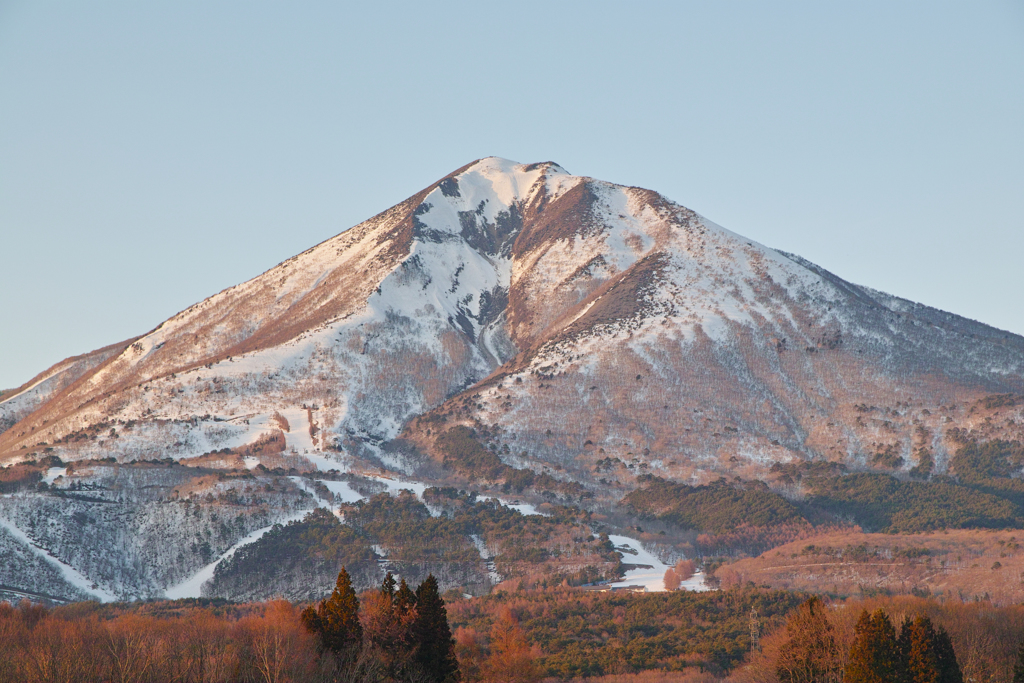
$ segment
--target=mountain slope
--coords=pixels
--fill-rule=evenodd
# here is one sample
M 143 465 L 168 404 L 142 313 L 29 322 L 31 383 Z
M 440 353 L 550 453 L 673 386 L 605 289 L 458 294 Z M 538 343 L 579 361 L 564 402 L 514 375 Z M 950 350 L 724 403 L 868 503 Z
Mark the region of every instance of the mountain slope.
M 943 404 L 986 393 L 1022 390 L 1024 339 L 845 282 L 806 261 L 757 245 L 651 192 L 569 175 L 555 164 L 520 165 L 492 158 L 468 165 L 399 205 L 283 263 L 262 275 L 193 306 L 114 354 L 97 352 L 83 375 L 0 436 L 0 453 L 50 446 L 69 460 L 109 452 L 129 460 L 156 451 L 178 458 L 252 440 L 272 428 L 274 412 L 298 423 L 288 434 L 289 445 L 302 450 L 339 449 L 381 456 L 379 447 L 397 436 L 411 417 L 429 411 L 495 371 L 517 386 L 486 385 L 486 409 L 470 411 L 473 418 L 519 433 L 521 446 L 564 465 L 584 452 L 587 441 L 609 453 L 650 451 L 647 460 L 784 457 L 784 453 L 853 458 L 868 448 L 872 436 L 855 428 L 848 407 L 862 402 Z M 134 434 L 96 444 L 63 441 L 98 422 L 134 421 Z
M 22 386 L 4 393 L 0 402 L 0 433 L 4 432 L 20 420 L 30 414 L 51 398 L 65 390 L 83 376 L 114 355 L 124 350 L 135 339 L 108 346 L 86 354 L 65 359 L 30 380 Z
M 650 191 L 571 175 L 552 162 L 526 165 L 489 157 L 465 166 L 393 208 L 173 317 L 148 334 L 59 364 L 0 402 L 0 464 L 38 460 L 15 493 L 0 495 L 0 516 L 37 544 L 36 551 L 11 536 L 26 577 L 50 554 L 119 597 L 156 595 L 177 585 L 193 590 L 239 547 L 312 509 L 354 502 L 340 480 L 302 479 L 312 469 L 370 476 L 378 487 L 398 473 L 473 490 L 527 492 L 613 514 L 644 473 L 680 482 L 708 483 L 723 475 L 772 481 L 778 467 L 827 461 L 855 469 L 948 473 L 951 454 L 970 432 L 988 439 L 1024 438 L 1024 338 L 847 282 L 804 260 L 745 239 Z M 495 562 L 524 576 L 562 556 L 599 557 L 574 511 L 545 533 L 571 539 L 536 556 L 512 544 L 496 559 L 479 548 L 480 531 L 450 542 L 469 559 L 464 581 L 485 585 Z M 615 564 L 602 554 L 600 562 L 564 564 L 566 576 L 602 576 Z M 376 538 L 379 564 L 392 552 Z M 173 538 L 174 552 L 157 546 Z

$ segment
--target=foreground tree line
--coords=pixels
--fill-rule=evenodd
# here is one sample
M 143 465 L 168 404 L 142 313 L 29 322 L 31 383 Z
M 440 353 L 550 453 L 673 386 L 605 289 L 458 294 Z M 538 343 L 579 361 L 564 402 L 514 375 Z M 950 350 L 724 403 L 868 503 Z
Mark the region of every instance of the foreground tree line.
M 342 568 L 332 595 L 315 606 L 308 606 L 301 614 L 302 625 L 314 636 L 319 656 L 321 677 L 330 680 L 355 681 L 398 680 L 428 683 L 458 683 L 461 678 L 444 602 L 439 593 L 437 580 L 430 574 L 414 593 L 403 578 L 398 587 L 389 571 L 380 589 L 366 594 L 362 610 L 346 569 Z
M 830 603 L 791 592 L 759 589 L 751 585 L 709 593 L 674 592 L 650 594 L 598 593 L 569 588 L 499 592 L 482 598 L 442 600 L 431 576 L 415 589 L 388 576 L 379 588 L 356 595 L 346 571 L 341 573 L 331 597 L 302 609 L 284 601 L 239 604 L 220 600 L 190 600 L 121 604 L 78 603 L 49 610 L 26 602 L 16 608 L 0 602 L 0 681 L 243 683 L 253 682 L 404 681 L 411 683 L 532 683 L 536 681 L 592 679 L 596 683 L 795 683 L 804 681 L 874 683 L 1024 682 L 1024 663 L 1016 650 L 1024 631 L 1024 606 L 996 608 L 986 603 L 941 602 L 918 598 L 881 598 Z M 757 624 L 761 648 L 751 648 L 752 624 Z
M 966 681 L 1024 683 L 1024 610 L 1019 606 L 997 609 L 985 603 L 946 603 L 916 598 L 887 598 L 828 605 L 814 596 L 791 613 L 784 627 L 764 638 L 763 646 L 735 676 L 743 683 L 962 683 Z
M 408 681 L 412 683 L 457 683 L 461 679 L 444 602 L 431 575 L 413 592 L 403 580 L 399 587 L 389 572 L 380 589 L 366 592 L 360 602 L 343 567 L 332 596 L 299 612 L 292 604 L 282 600 L 253 605 L 214 604 L 196 609 L 175 605 L 155 614 L 141 614 L 128 610 L 110 617 L 104 606 L 89 602 L 51 610 L 25 602 L 16 608 L 0 602 L 0 683 L 136 683 L 303 683 Z
M 929 617 L 921 615 L 905 619 L 898 635 L 887 613 L 879 608 L 871 615 L 864 609 L 855 627 L 855 637 L 844 664 L 833 626 L 827 615 L 827 607 L 816 596 L 803 604 L 788 621 L 786 628 L 789 639 L 780 647 L 775 664 L 776 677 L 783 683 L 839 682 L 858 683 L 963 683 L 963 678 L 949 634 L 942 626 L 935 628 Z

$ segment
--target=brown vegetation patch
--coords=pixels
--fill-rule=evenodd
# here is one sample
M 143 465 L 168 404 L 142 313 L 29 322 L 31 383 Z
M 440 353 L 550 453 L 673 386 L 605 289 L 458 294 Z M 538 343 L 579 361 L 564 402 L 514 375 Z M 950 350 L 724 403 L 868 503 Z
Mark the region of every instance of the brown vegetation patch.
M 827 604 L 825 614 L 834 636 L 840 671 L 846 666 L 855 635 L 854 627 L 863 612 L 874 613 L 878 610 L 885 611 L 896 630 L 906 620 L 922 616 L 929 618 L 936 628 L 943 628 L 949 634 L 964 681 L 1009 682 L 1013 680 L 1020 635 L 1024 630 L 1024 606 L 1017 605 L 998 608 L 986 601 L 964 602 L 954 599 L 938 600 L 907 596 L 855 599 Z M 786 627 L 773 625 L 763 629 L 760 652 L 748 658 L 746 665 L 738 669 L 730 680 L 736 683 L 779 683 L 776 666 L 782 647 L 791 639 Z M 815 680 L 830 680 L 823 676 Z
M 994 604 L 1003 605 L 1024 602 L 1024 530 L 989 531 L 985 530 L 952 530 L 941 532 L 914 534 L 869 534 L 853 532 L 832 533 L 803 539 L 768 551 L 757 557 L 740 560 L 717 569 L 715 573 L 725 587 L 749 581 L 778 588 L 846 596 L 881 594 L 907 595 L 916 593 L 957 600 L 991 599 Z
M 663 271 L 669 265 L 670 257 L 666 252 L 654 252 L 644 257 L 618 277 L 614 278 L 598 290 L 593 297 L 596 301 L 586 314 L 563 330 L 560 338 L 569 338 L 600 325 L 632 318 L 645 308 L 646 300 L 655 290 Z

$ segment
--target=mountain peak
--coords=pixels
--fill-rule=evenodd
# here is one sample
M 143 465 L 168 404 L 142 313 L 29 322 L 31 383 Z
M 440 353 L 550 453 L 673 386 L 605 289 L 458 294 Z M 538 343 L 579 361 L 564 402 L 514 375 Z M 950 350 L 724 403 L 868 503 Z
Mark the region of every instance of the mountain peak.
M 1024 439 L 1024 367 L 1024 338 L 851 284 L 796 256 L 782 254 L 727 230 L 651 191 L 568 174 L 554 163 L 524 164 L 490 156 L 465 166 L 390 209 L 176 315 L 146 335 L 64 361 L 0 403 L 0 463 L 36 460 L 21 469 L 49 486 L 0 499 L 1 517 L 37 536 L 34 547 L 60 550 L 65 578 L 24 543 L 1 539 L 19 549 L 20 577 L 49 575 L 48 583 L 75 596 L 95 584 L 122 596 L 186 595 L 244 540 L 340 496 L 353 501 L 356 480 L 364 492 L 403 488 L 380 469 L 446 488 L 485 491 L 522 484 L 547 500 L 614 512 L 649 475 L 676 482 L 707 483 L 724 476 L 775 482 L 818 468 L 885 469 L 911 476 L 948 473 L 951 453 L 966 433 L 992 439 Z M 339 469 L 314 485 L 296 473 Z
M 46 446 L 67 460 L 100 456 L 135 459 L 156 449 L 172 458 L 192 457 L 217 447 L 249 443 L 275 430 L 272 415 L 307 411 L 308 437 L 287 436 L 296 451 L 329 452 L 380 459 L 417 416 L 450 408 L 472 387 L 513 377 L 516 387 L 493 405 L 463 410 L 460 417 L 516 431 L 537 462 L 584 463 L 590 458 L 585 442 L 606 443 L 605 450 L 649 451 L 653 460 L 681 462 L 668 475 L 748 469 L 755 474 L 775 460 L 797 457 L 853 458 L 878 435 L 859 434 L 843 417 L 824 428 L 808 416 L 878 399 L 878 390 L 946 398 L 960 391 L 1015 391 L 1024 386 L 1024 339 L 978 333 L 977 324 L 904 306 L 896 312 L 865 291 L 796 257 L 791 258 L 730 232 L 653 192 L 571 175 L 552 162 L 524 164 L 489 156 L 467 165 L 401 203 L 244 283 L 196 304 L 146 335 L 74 365 L 66 383 L 43 382 L 32 397 L 0 402 L 0 453 L 17 460 Z M 109 420 L 140 424 L 138 437 L 101 445 L 73 436 Z M 711 409 L 722 441 L 706 441 L 692 411 Z M 557 397 L 545 391 L 555 380 L 533 381 L 540 377 L 565 377 Z

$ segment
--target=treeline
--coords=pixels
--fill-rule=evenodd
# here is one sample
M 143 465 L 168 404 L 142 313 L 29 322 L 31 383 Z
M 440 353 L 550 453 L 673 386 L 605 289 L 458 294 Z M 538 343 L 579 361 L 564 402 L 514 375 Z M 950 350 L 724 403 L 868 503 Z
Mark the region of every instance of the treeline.
M 878 608 L 872 615 L 863 609 L 854 630 L 854 638 L 844 660 L 842 647 L 836 640 L 835 629 L 827 613 L 827 607 L 817 598 L 812 598 L 797 609 L 787 622 L 786 631 L 788 638 L 780 647 L 774 663 L 775 675 L 781 683 L 800 683 L 806 681 L 830 681 L 852 683 L 925 683 L 963 683 L 963 676 L 949 635 L 943 627 L 935 628 L 929 616 L 919 615 L 904 620 L 898 634 L 886 612 Z
M 388 556 L 392 561 L 404 564 L 421 563 L 425 565 L 445 563 L 474 571 L 480 563 L 480 556 L 469 539 L 463 520 L 448 515 L 432 516 L 427 507 L 410 492 L 404 491 L 395 497 L 385 494 L 378 495 L 345 509 L 346 523 L 388 549 Z
M 888 533 L 911 533 L 948 528 L 1013 528 L 1024 526 L 1024 515 L 1019 507 L 1009 500 L 945 478 L 924 482 L 899 480 L 887 474 L 857 473 L 832 479 L 815 480 L 808 505 L 839 515 L 852 517 L 867 530 Z
M 860 473 L 837 477 L 818 477 L 810 481 L 811 497 L 807 500 L 810 506 L 835 514 L 854 517 L 866 530 L 896 533 L 911 533 L 947 528 L 1016 528 L 1024 526 L 1024 482 L 1011 476 L 1024 466 L 1024 445 L 1016 441 L 995 440 L 983 443 L 964 440 L 951 459 L 951 475 L 934 476 L 926 481 L 903 481 L 882 473 Z
M 499 484 L 504 493 L 519 493 L 531 489 L 543 494 L 559 494 L 574 499 L 592 498 L 594 494 L 575 482 L 561 481 L 545 473 L 538 474 L 528 469 L 518 469 L 505 464 L 499 457 L 496 443 L 492 445 L 493 451 L 487 449 L 479 439 L 491 436 L 489 432 L 479 433 L 463 424 L 448 429 L 435 439 L 434 447 L 442 459 L 442 466 L 475 481 L 480 479 Z M 506 444 L 502 449 L 507 454 L 509 450 Z
M 226 609 L 198 606 L 158 615 L 146 614 L 144 610 L 123 609 L 114 614 L 94 603 L 81 603 L 49 610 L 26 603 L 16 608 L 0 602 L 0 683 L 94 683 L 100 681 L 136 681 L 140 683 L 214 683 L 272 681 L 319 681 L 316 650 L 314 638 L 301 625 L 298 612 L 289 602 L 278 601 Z
M 16 608 L 0 603 L 0 683 L 114 681 L 210 683 L 367 681 L 526 683 L 546 678 L 563 680 L 616 675 L 621 683 L 653 681 L 732 681 L 736 683 L 792 683 L 800 681 L 885 681 L 889 683 L 957 683 L 954 662 L 964 681 L 1011 683 L 1024 630 L 1024 605 L 997 609 L 987 603 L 959 603 L 907 597 L 825 603 L 794 592 L 763 590 L 750 585 L 711 593 L 605 593 L 566 588 L 495 593 L 484 598 L 442 600 L 436 582 L 428 579 L 415 590 L 388 577 L 378 588 L 357 594 L 344 574 L 327 600 L 302 609 L 284 601 L 242 604 L 198 600 L 121 604 L 80 603 L 48 610 L 25 603 Z M 751 633 L 759 634 L 760 648 L 752 647 Z
M 260 595 L 278 595 L 294 601 L 308 601 L 320 596 L 330 589 L 339 566 L 350 567 L 360 586 L 373 585 L 380 574 L 370 542 L 350 527 L 342 524 L 331 512 L 319 507 L 300 521 L 293 521 L 285 525 L 277 525 L 256 541 L 241 547 L 230 557 L 218 564 L 206 593 L 242 601 L 251 600 Z
M 1012 476 L 1024 467 L 1024 445 L 1017 441 L 994 440 L 981 444 L 971 441 L 965 442 L 957 451 L 951 461 L 951 466 L 959 480 L 979 490 L 1011 500 L 1018 506 L 1024 506 L 1024 481 Z
M 742 526 L 767 527 L 796 523 L 807 524 L 800 510 L 762 482 L 731 482 L 722 478 L 708 485 L 694 486 L 676 483 L 651 475 L 642 475 L 637 480 L 641 487 L 628 494 L 622 501 L 631 509 L 642 515 L 669 522 L 684 528 L 720 533 L 730 531 Z
M 772 473 L 778 483 L 788 486 L 799 483 L 809 495 L 803 503 L 793 504 L 761 482 L 720 479 L 705 486 L 692 486 L 645 475 L 638 478 L 639 487 L 624 498 L 623 503 L 642 517 L 655 519 L 712 535 L 704 544 L 712 554 L 728 554 L 731 535 L 737 543 L 760 547 L 759 538 L 777 537 L 784 542 L 798 538 L 800 528 L 852 519 L 867 531 L 891 533 L 912 533 L 942 529 L 991 528 L 1018 528 L 1024 526 L 1024 482 L 1012 476 L 1024 466 L 1024 445 L 1015 441 L 992 441 L 981 444 L 965 440 L 951 460 L 952 475 L 933 476 L 927 480 L 903 479 L 884 472 L 847 473 L 846 468 L 828 462 L 773 466 Z
M 24 601 L 18 608 L 0 602 L 0 683 L 95 683 L 101 681 L 147 683 L 337 683 L 343 681 L 379 682 L 456 683 L 461 679 L 444 603 L 431 576 L 413 592 L 403 581 L 399 588 L 389 573 L 381 587 L 357 597 L 344 568 L 330 597 L 301 611 L 287 601 L 237 605 L 214 601 L 181 601 L 170 603 L 119 605 L 80 603 L 50 610 Z
M 799 681 L 858 683 L 959 683 L 969 681 L 1009 683 L 1024 679 L 1024 661 L 1021 657 L 1021 643 L 1024 638 L 1024 606 L 997 608 L 987 603 L 940 602 L 921 598 L 902 597 L 828 603 L 813 597 L 790 614 L 784 627 L 773 630 L 765 628 L 760 650 L 733 676 L 738 683 L 795 683 Z
M 361 590 L 375 585 L 381 573 L 372 546 L 377 546 L 385 556 L 389 568 L 417 583 L 432 573 L 445 589 L 460 588 L 459 592 L 481 593 L 491 588 L 486 563 L 473 539 L 489 549 L 489 558 L 502 578 L 522 578 L 534 585 L 578 584 L 619 577 L 620 558 L 603 540 L 591 536 L 590 513 L 574 508 L 550 506 L 548 515 L 524 515 L 493 500 L 480 500 L 473 494 L 451 488 L 428 488 L 423 495 L 426 505 L 410 493 L 379 494 L 353 504 L 340 505 L 345 524 L 326 509 L 318 509 L 301 520 L 277 526 L 218 565 L 205 594 L 243 601 L 277 594 L 291 600 L 309 600 L 330 590 L 339 565 L 348 567 L 355 585 Z
M 677 674 L 707 672 L 722 676 L 740 664 L 750 651 L 749 613 L 756 608 L 767 628 L 781 627 L 788 613 L 806 599 L 806 595 L 747 587 L 732 590 L 699 593 L 684 591 L 639 594 L 585 591 L 571 588 L 495 593 L 485 597 L 452 602 L 448 610 L 467 680 L 493 652 L 495 627 L 504 632 L 503 623 L 515 622 L 532 652 L 533 666 L 541 677 L 568 679 L 657 670 L 671 671 Z
M 478 537 L 492 552 L 497 571 L 505 578 L 523 578 L 533 585 L 558 585 L 564 582 L 575 585 L 592 581 L 598 578 L 613 579 L 620 575 L 620 557 L 606 540 L 592 535 L 592 513 L 574 507 L 549 506 L 545 515 L 524 515 L 492 499 L 482 501 L 473 493 L 446 487 L 426 489 L 423 499 L 455 523 L 460 533 L 467 538 Z
M 11 493 L 21 490 L 35 488 L 42 480 L 47 470 L 51 467 L 64 466 L 63 462 L 56 456 L 49 455 L 36 460 L 29 460 L 6 466 L 0 467 L 0 493 Z

